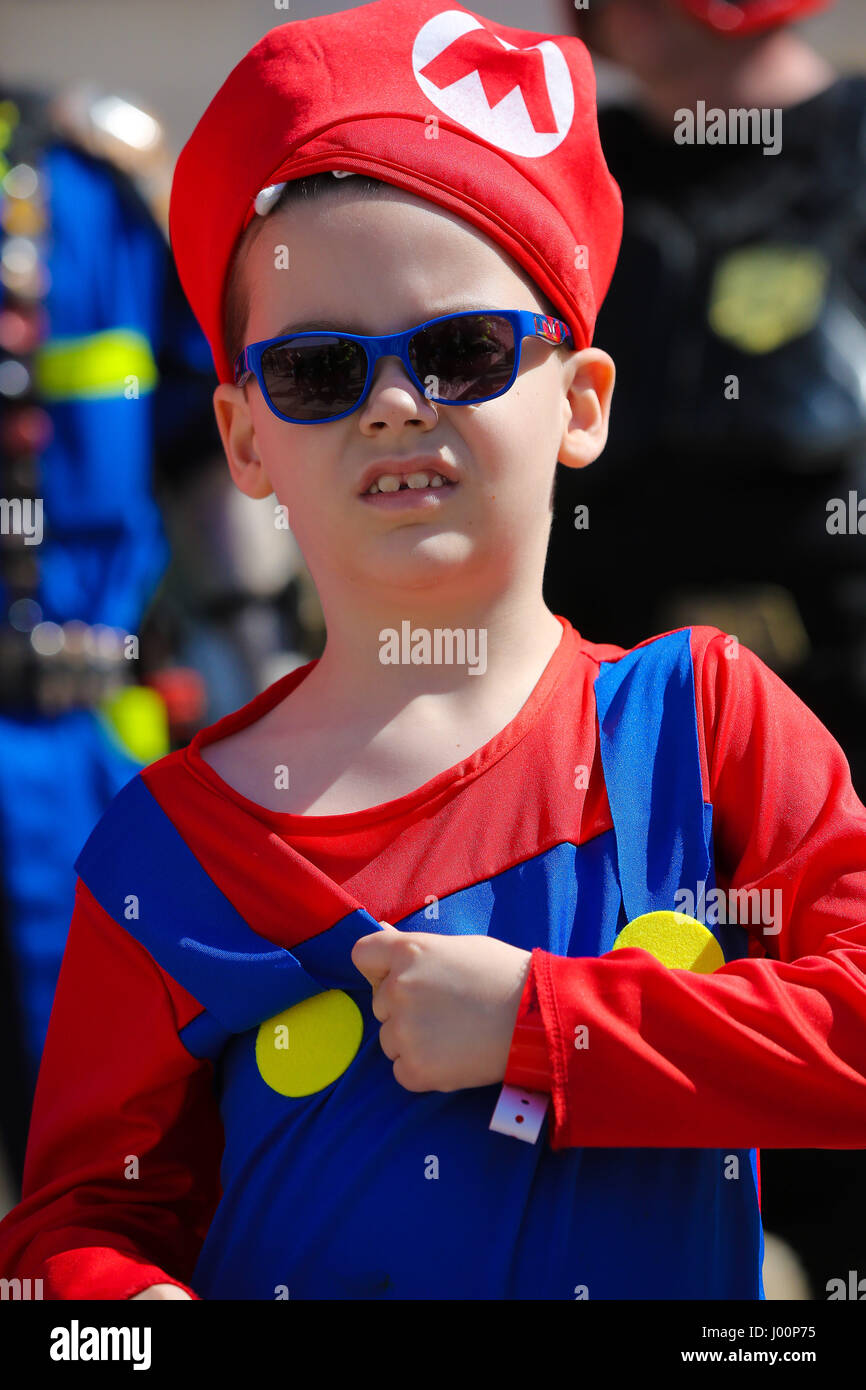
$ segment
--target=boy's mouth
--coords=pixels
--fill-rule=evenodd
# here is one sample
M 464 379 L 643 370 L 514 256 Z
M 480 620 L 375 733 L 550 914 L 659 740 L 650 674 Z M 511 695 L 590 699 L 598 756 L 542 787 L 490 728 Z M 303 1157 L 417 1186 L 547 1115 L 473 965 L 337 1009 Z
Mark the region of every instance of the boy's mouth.
M 382 492 L 391 493 L 401 490 L 408 489 L 415 491 L 441 487 L 448 484 L 449 480 L 437 472 L 429 472 L 425 470 L 419 470 L 407 476 L 393 474 L 382 474 L 372 483 L 365 494 Z
M 416 506 L 438 506 L 460 486 L 457 482 L 446 479 L 441 474 L 417 472 L 404 479 L 390 473 L 380 476 L 361 496 L 361 501 L 381 507 L 401 509 Z
M 384 459 L 368 468 L 361 482 L 359 494 L 366 502 L 384 506 L 410 506 L 440 502 L 459 485 L 458 470 L 451 461 L 435 455 L 425 457 Z

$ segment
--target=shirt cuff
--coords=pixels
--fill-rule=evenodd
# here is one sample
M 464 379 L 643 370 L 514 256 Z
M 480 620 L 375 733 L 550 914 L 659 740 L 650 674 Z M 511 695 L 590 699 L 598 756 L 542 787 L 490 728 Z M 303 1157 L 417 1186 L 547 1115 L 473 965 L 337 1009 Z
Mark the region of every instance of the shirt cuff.
M 140 1258 L 109 1247 L 86 1247 L 61 1252 L 46 1258 L 40 1272 L 44 1274 L 45 1296 L 55 1300 L 127 1300 L 155 1284 L 172 1284 L 182 1289 L 197 1301 L 200 1297 L 186 1284 Z
M 553 1076 L 549 1057 L 548 1042 L 538 1000 L 535 973 L 537 952 L 533 950 L 510 1047 L 504 1079 L 506 1084 L 539 1092 L 553 1093 Z

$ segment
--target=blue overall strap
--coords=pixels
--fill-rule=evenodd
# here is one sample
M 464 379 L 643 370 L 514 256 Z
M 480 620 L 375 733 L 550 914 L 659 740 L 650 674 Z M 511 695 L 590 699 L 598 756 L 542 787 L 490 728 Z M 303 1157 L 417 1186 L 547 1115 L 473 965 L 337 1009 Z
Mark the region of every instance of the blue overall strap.
M 674 910 L 676 890 L 685 887 L 696 893 L 703 919 L 703 896 L 708 882 L 715 886 L 709 844 L 711 809 L 704 805 L 699 752 L 690 633 L 688 628 L 662 636 L 630 651 L 616 662 L 603 662 L 595 684 L 601 756 L 616 842 L 620 883 L 627 922 L 650 911 Z
M 209 875 L 139 774 L 120 791 L 95 827 L 76 861 L 76 871 L 102 908 L 152 955 L 158 964 L 202 1004 L 209 1018 L 194 1020 L 183 1040 L 198 1055 L 213 1055 L 231 1034 L 245 1031 L 308 997 L 328 989 L 357 990 L 367 984 L 350 959 L 352 947 L 360 937 L 382 928 L 364 908 L 346 911 L 347 898 L 334 887 L 329 927 L 288 949 L 256 933 Z M 249 818 L 250 863 L 269 852 L 269 828 Z M 305 873 L 305 861 L 299 859 L 293 872 Z M 291 886 L 287 883 L 287 903 L 291 898 Z

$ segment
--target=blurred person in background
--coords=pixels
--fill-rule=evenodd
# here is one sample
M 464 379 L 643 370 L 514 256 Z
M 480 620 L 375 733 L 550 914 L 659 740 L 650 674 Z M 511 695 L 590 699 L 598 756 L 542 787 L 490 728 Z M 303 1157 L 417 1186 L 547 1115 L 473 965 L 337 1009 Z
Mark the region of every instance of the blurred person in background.
M 173 747 L 183 746 L 203 724 L 210 724 L 246 702 L 284 674 L 320 654 L 325 640 L 321 607 L 305 563 L 286 521 L 277 511 L 275 497 L 256 502 L 237 493 L 224 467 L 218 469 L 209 455 L 202 466 L 174 471 L 158 492 L 173 556 L 146 624 L 149 652 L 170 668 L 151 678 L 187 720 L 175 720 Z
M 693 623 L 717 624 L 751 647 L 814 710 L 844 748 L 860 798 L 866 795 L 866 129 L 866 77 L 840 77 L 789 23 L 828 6 L 829 0 L 591 0 L 585 9 L 561 0 L 562 25 L 632 77 L 635 102 L 612 104 L 599 113 L 602 147 L 624 198 L 625 224 L 620 260 L 598 321 L 597 341 L 617 362 L 616 402 L 604 456 L 595 469 L 560 471 L 544 595 L 552 610 L 574 617 L 579 603 L 584 632 L 629 646 L 653 634 Z M 825 1298 L 828 1279 L 866 1272 L 866 1157 L 859 1151 L 762 1151 L 763 1220 L 804 1259 L 814 1298 Z M 731 111 L 755 110 L 760 119 L 734 123 Z M 636 303 L 644 306 L 642 330 L 633 332 Z M 760 133 L 761 141 L 740 143 L 735 132 Z
M 275 661 L 288 670 L 316 643 L 317 619 L 295 550 L 269 517 L 240 514 L 226 482 L 211 402 L 214 380 L 210 352 L 179 285 L 167 241 L 167 202 L 172 170 L 158 120 L 131 100 L 84 83 L 53 94 L 0 82 L 0 467 L 3 473 L 0 548 L 0 1031 L 4 1061 L 0 1083 L 0 1137 L 8 1180 L 19 1185 L 32 1095 L 72 908 L 75 857 L 111 798 L 144 764 L 189 740 L 197 728 L 270 684 Z M 219 574 L 208 574 L 197 558 L 197 536 L 204 526 L 222 561 Z M 235 534 L 259 532 L 257 566 L 239 567 Z M 175 559 L 161 583 L 171 540 Z M 12 1192 L 0 1193 L 0 1211 L 12 1202 Z
M 140 646 L 142 617 L 168 556 L 153 489 L 153 457 L 204 437 L 209 411 L 207 349 L 178 285 L 161 225 L 171 169 L 165 163 L 160 126 L 148 112 L 116 95 L 83 85 L 54 92 L 18 89 L 0 80 L 0 462 L 5 510 L 0 545 L 0 1026 L 4 1059 L 0 1092 L 0 1126 L 9 1176 L 20 1182 L 27 1120 L 71 911 L 76 853 L 112 796 L 146 763 L 169 749 L 165 701 L 141 680 L 147 667 Z

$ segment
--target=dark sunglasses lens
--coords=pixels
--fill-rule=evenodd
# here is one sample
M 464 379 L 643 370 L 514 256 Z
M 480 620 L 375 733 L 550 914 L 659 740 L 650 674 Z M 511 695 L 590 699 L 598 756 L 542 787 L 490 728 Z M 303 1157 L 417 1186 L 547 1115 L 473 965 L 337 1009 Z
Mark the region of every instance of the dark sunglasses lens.
M 333 334 L 321 334 L 298 339 L 286 339 L 266 349 L 262 355 L 262 372 L 270 401 L 281 413 L 301 421 L 324 420 L 344 413 L 357 404 L 363 391 L 367 369 L 366 353 L 360 344 Z
M 493 396 L 507 385 L 513 373 L 515 357 L 515 340 L 512 324 L 508 319 L 495 314 L 478 313 L 451 317 L 427 326 L 414 335 L 409 344 L 409 357 L 414 369 L 430 397 L 447 402 L 470 404 Z

